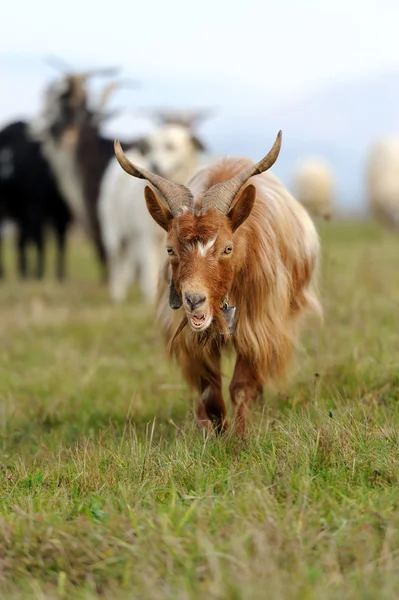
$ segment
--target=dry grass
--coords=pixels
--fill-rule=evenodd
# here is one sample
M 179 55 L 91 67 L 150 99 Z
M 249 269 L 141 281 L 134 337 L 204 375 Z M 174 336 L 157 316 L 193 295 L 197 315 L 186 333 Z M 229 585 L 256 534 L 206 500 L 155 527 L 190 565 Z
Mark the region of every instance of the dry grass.
M 294 367 L 292 379 L 280 392 L 268 392 L 264 405 L 252 408 L 250 434 L 246 441 L 205 439 L 193 429 L 189 396 L 176 368 L 167 362 L 153 322 L 153 313 L 133 295 L 125 307 L 111 307 L 105 290 L 98 285 L 90 250 L 79 242 L 72 247 L 69 280 L 63 287 L 52 282 L 22 284 L 11 278 L 0 286 L 0 359 L 0 598 L 141 598 L 323 599 L 344 598 L 391 599 L 399 596 L 399 465 L 398 442 L 399 410 L 399 240 L 369 224 L 340 224 L 323 227 L 323 294 L 327 320 L 321 333 L 309 332 Z M 232 364 L 225 364 L 227 376 Z

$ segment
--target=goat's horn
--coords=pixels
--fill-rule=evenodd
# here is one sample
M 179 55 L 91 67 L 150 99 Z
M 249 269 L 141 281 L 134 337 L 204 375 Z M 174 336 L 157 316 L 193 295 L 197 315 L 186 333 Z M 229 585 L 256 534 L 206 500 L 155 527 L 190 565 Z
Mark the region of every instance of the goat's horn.
M 129 174 L 138 178 L 147 180 L 159 190 L 163 196 L 168 207 L 173 216 L 177 216 L 180 212 L 183 205 L 189 207 L 193 207 L 193 196 L 190 190 L 184 186 L 170 181 L 143 168 L 134 165 L 125 155 L 120 144 L 119 140 L 115 139 L 114 146 L 115 155 L 122 168 Z
M 234 177 L 228 181 L 222 182 L 211 187 L 204 196 L 202 203 L 202 213 L 204 213 L 210 208 L 215 208 L 224 214 L 228 213 L 234 199 L 250 177 L 264 172 L 270 168 L 277 160 L 281 147 L 282 135 L 282 131 L 280 130 L 274 143 L 268 154 L 260 161 Z
M 112 95 L 116 90 L 125 88 L 136 89 L 140 87 L 139 82 L 127 79 L 123 80 L 119 80 L 110 82 L 105 85 L 100 95 L 99 104 L 99 109 L 104 109 L 109 101 Z

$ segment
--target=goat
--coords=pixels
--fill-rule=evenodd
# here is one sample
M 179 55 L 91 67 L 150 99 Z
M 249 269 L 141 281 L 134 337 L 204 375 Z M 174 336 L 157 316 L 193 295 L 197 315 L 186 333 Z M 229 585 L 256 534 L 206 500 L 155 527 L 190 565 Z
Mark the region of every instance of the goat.
M 372 213 L 376 219 L 386 226 L 394 230 L 399 228 L 399 138 L 392 136 L 379 140 L 371 149 L 367 160 L 366 173 L 366 178 L 368 203 Z
M 138 278 L 141 292 L 145 299 L 151 303 L 155 301 L 158 275 L 163 255 L 163 237 L 141 202 L 146 184 L 128 177 L 120 168 L 115 158 L 109 165 L 101 183 L 101 191 L 98 207 L 103 241 L 107 252 L 110 294 L 113 301 L 118 302 L 125 300 L 129 285 Z M 189 127 L 176 121 L 164 123 L 155 131 L 142 140 L 141 154 L 137 148 L 129 150 L 129 159 L 142 167 L 155 172 L 177 183 L 186 183 L 194 172 L 198 169 L 200 153 L 205 152 L 205 146 Z M 135 208 L 131 210 L 133 201 Z
M 56 270 L 58 279 L 63 280 L 65 271 L 65 255 L 67 230 L 71 222 L 71 215 L 47 163 L 42 155 L 40 144 L 30 137 L 28 123 L 20 121 L 10 124 L 0 131 L 0 221 L 11 219 L 18 227 L 18 266 L 20 276 L 26 278 L 29 273 L 26 251 L 28 243 L 33 242 L 37 251 L 37 265 L 34 273 L 38 279 L 44 275 L 44 246 L 45 228 L 48 224 L 55 230 L 57 247 L 57 265 Z M 4 267 L 0 255 L 0 274 L 4 274 Z
M 102 240 L 98 217 L 97 206 L 101 179 L 110 160 L 113 156 L 113 141 L 100 135 L 99 127 L 106 115 L 103 114 L 103 106 L 115 84 L 107 84 L 98 110 L 89 109 L 85 83 L 89 76 L 103 73 L 97 70 L 79 75 L 68 75 L 47 89 L 42 112 L 32 124 L 32 130 L 37 139 L 41 141 L 42 148 L 71 211 L 77 222 L 81 225 L 92 241 L 104 275 L 106 271 L 106 257 Z M 109 68 L 104 72 L 109 75 Z
M 296 167 L 294 175 L 294 193 L 299 202 L 307 209 L 311 216 L 316 217 L 320 217 L 328 220 L 332 217 L 333 211 L 334 179 L 331 169 L 327 162 L 319 158 L 308 158 L 302 160 Z
M 147 180 L 151 185 L 145 187 L 145 198 L 148 211 L 159 226 L 167 233 L 166 248 L 168 257 L 159 280 L 157 299 L 158 318 L 171 354 L 177 358 L 186 381 L 198 391 L 197 425 L 222 432 L 227 428 L 226 409 L 222 394 L 221 367 L 221 352 L 224 347 L 234 346 L 237 356 L 230 392 L 234 410 L 233 425 L 238 434 L 244 434 L 248 404 L 261 395 L 267 377 L 276 378 L 284 374 L 288 365 L 300 317 L 309 309 L 322 313 L 315 288 L 320 247 L 317 232 L 309 215 L 273 174 L 265 172 L 276 162 L 281 146 L 281 131 L 273 146 L 264 159 L 255 164 L 244 158 L 226 158 L 197 173 L 186 186 L 175 184 L 132 163 L 124 154 L 119 141 L 115 139 L 115 154 L 122 168 L 132 176 Z

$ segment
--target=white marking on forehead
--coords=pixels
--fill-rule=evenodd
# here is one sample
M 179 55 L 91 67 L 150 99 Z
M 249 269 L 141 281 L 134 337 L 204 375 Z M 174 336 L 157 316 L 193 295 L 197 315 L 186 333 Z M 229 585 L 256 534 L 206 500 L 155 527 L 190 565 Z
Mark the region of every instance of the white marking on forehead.
M 211 238 L 205 245 L 200 242 L 198 242 L 197 247 L 198 247 L 198 251 L 200 255 L 205 256 L 208 251 L 213 247 L 216 241 L 217 237 Z

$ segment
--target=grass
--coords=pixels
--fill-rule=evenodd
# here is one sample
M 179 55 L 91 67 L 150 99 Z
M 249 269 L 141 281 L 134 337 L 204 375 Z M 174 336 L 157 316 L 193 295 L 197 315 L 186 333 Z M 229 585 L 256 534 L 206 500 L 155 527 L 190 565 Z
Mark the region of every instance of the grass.
M 399 240 L 370 223 L 334 223 L 322 227 L 323 252 L 322 295 L 326 313 L 324 329 L 306 331 L 289 381 L 279 390 L 268 390 L 263 405 L 252 407 L 247 440 L 205 438 L 194 429 L 191 398 L 176 367 L 166 360 L 150 308 L 143 305 L 134 289 L 125 306 L 112 307 L 105 288 L 100 287 L 90 249 L 78 239 L 71 247 L 68 282 L 58 286 L 50 274 L 44 283 L 21 283 L 10 275 L 0 289 L 0 598 L 31 598 L 250 599 L 391 599 L 399 596 L 399 267 Z M 233 363 L 224 364 L 226 390 Z

